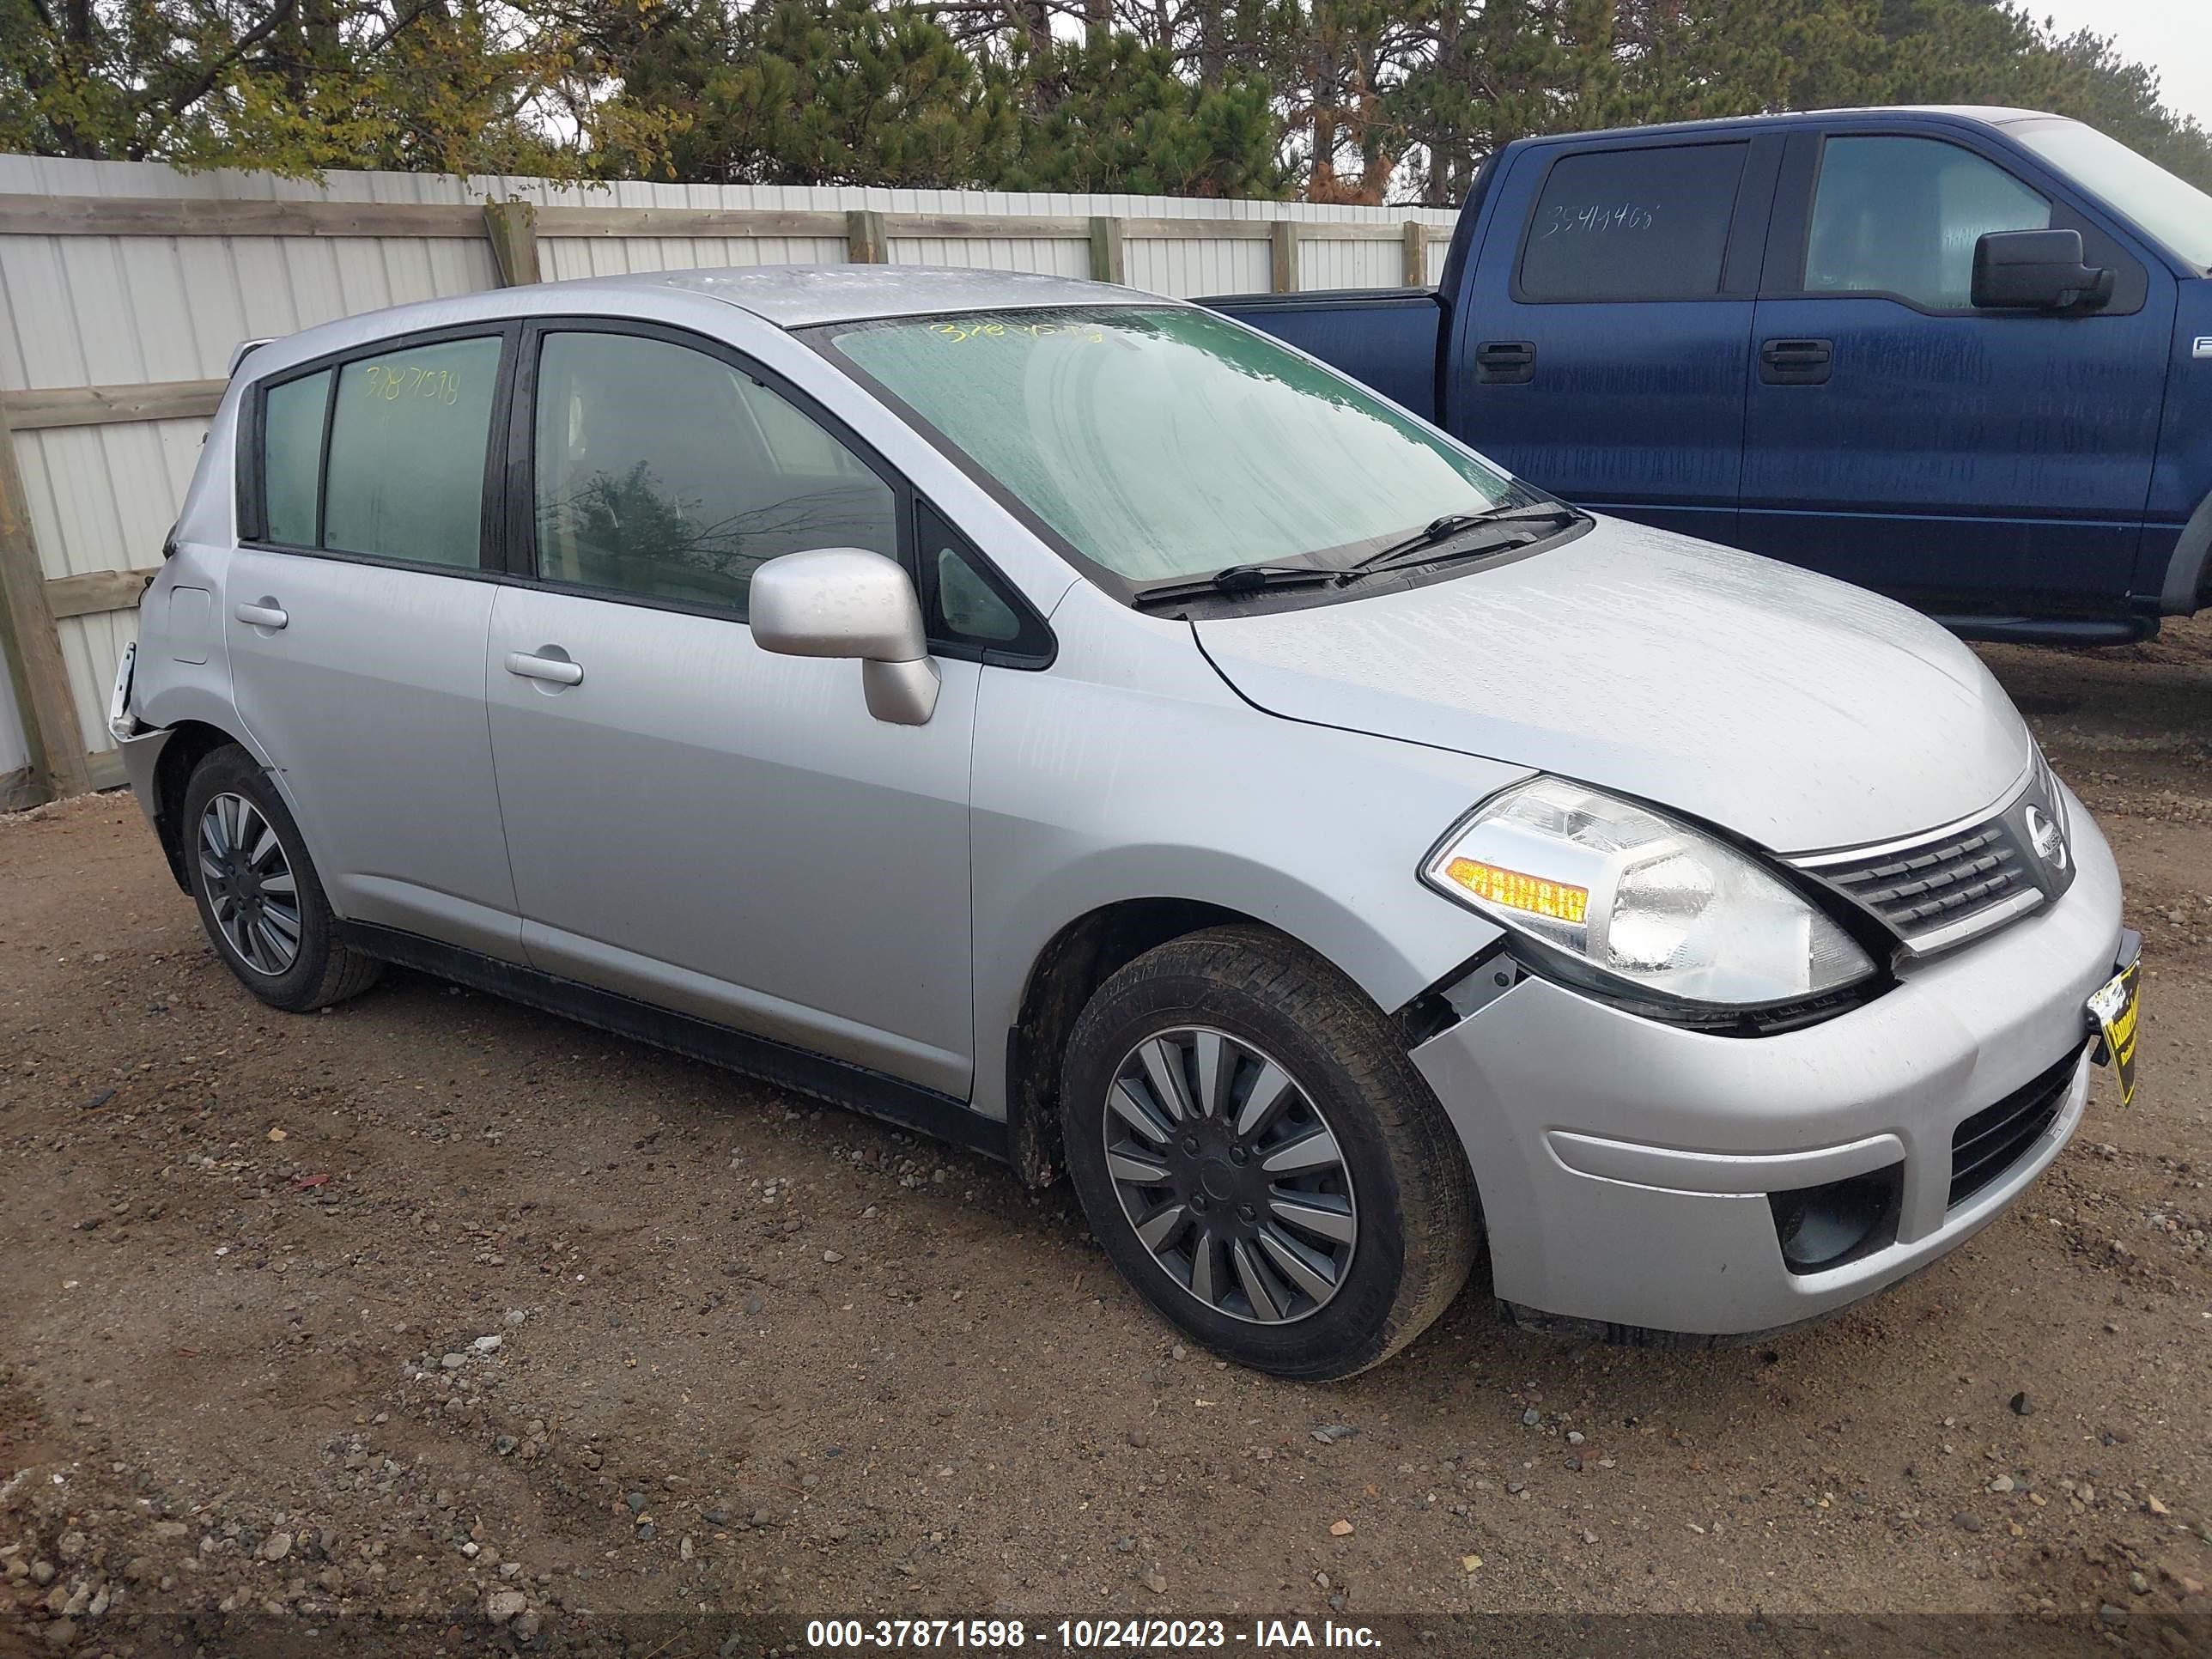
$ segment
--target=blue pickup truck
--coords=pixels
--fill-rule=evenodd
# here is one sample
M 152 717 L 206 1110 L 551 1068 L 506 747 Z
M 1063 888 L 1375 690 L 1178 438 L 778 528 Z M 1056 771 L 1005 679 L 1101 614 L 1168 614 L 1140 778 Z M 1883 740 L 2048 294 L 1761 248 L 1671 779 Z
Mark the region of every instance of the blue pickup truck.
M 1893 108 L 1794 114 L 1528 139 L 1506 146 L 1480 172 L 1460 218 L 1439 288 L 1224 297 L 1205 302 L 1326 360 L 1444 427 L 1520 475 L 1578 503 L 1811 567 L 1903 599 L 1972 637 L 2099 643 L 2148 637 L 2163 617 L 2212 605 L 2212 198 L 2090 126 L 2032 112 L 1989 108 Z

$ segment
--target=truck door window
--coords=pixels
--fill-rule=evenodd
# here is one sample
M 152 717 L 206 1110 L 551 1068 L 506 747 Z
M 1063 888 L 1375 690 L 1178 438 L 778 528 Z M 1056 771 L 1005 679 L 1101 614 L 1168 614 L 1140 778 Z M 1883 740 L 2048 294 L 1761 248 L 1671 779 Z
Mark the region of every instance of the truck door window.
M 1810 225 L 1804 283 L 1807 291 L 1891 294 L 1933 310 L 1967 308 L 1976 243 L 1984 233 L 2049 228 L 2052 207 L 2047 199 L 1982 156 L 1942 140 L 1899 136 L 1831 137 L 1824 146 Z
M 544 579 L 632 595 L 726 609 L 744 616 L 751 574 L 765 559 L 802 550 L 851 545 L 898 557 L 897 516 L 892 489 L 836 438 L 784 398 L 717 357 L 659 339 L 623 333 L 576 331 L 545 335 L 537 376 L 533 459 L 537 572 Z
M 1719 294 L 1725 250 L 1749 146 L 1735 143 L 1589 151 L 1565 156 L 1550 167 L 1528 229 L 1519 270 L 1520 296 L 1529 301 L 1658 301 L 1707 298 Z

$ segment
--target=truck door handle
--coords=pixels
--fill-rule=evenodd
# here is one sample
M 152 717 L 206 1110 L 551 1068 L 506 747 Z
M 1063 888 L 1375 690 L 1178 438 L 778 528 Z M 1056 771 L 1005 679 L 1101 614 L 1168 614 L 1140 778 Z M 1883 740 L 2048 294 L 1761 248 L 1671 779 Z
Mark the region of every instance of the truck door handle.
M 580 665 L 561 656 L 520 652 L 507 653 L 506 660 L 507 672 L 519 677 L 566 686 L 579 684 L 585 676 Z M 550 651 L 558 647 L 546 647 Z
M 1759 353 L 1761 380 L 1769 385 L 1820 385 L 1829 381 L 1833 353 L 1831 340 L 1807 338 L 1803 339 L 1772 339 L 1762 343 Z
M 235 605 L 234 613 L 238 621 L 252 626 L 273 630 L 283 629 L 289 624 L 289 614 L 272 599 L 265 596 L 258 602 L 240 602 Z
M 1524 341 L 1497 341 L 1480 343 L 1475 352 L 1476 378 L 1480 383 L 1508 384 L 1528 383 L 1533 380 L 1536 355 L 1535 344 Z

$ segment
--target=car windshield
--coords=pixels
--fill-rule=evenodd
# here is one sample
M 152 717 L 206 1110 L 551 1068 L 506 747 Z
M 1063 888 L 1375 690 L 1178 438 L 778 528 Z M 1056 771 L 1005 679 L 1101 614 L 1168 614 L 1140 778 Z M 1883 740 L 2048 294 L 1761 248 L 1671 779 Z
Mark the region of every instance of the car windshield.
M 1284 562 L 1345 566 L 1446 514 L 1480 513 L 1531 498 L 1509 477 L 1346 379 L 1225 319 L 1194 307 L 1044 309 L 933 316 L 858 325 L 830 331 L 836 350 L 934 427 L 1087 559 L 1131 585 L 1206 576 L 1233 565 Z
M 2185 261 L 2200 270 L 2212 269 L 2212 197 L 2103 132 L 2076 121 L 2055 119 L 2018 124 L 2010 129 L 2013 135 L 2052 166 L 2068 173 Z

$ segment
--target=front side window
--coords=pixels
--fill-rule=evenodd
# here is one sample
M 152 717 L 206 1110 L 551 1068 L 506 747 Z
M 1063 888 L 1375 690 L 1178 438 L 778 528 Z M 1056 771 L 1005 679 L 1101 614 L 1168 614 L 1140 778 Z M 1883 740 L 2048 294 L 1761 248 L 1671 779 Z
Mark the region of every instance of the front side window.
M 1528 232 L 1518 279 L 1523 297 L 1537 301 L 1650 301 L 1709 298 L 1717 295 L 1748 146 L 1735 143 L 1595 151 L 1562 157 L 1549 170 Z
M 497 336 L 422 345 L 398 345 L 337 368 L 323 514 L 324 548 L 412 562 L 474 568 L 480 565 L 487 447 L 503 341 Z
M 1194 307 L 1057 309 L 904 319 L 836 328 L 830 335 L 836 352 L 909 406 L 1086 559 L 1130 585 L 1211 574 L 1230 564 L 1291 560 L 1339 565 L 1448 514 L 1480 512 L 1522 495 L 1511 479 L 1349 380 L 1225 319 Z
M 790 402 L 717 357 L 660 339 L 629 334 L 578 331 L 547 334 L 543 340 L 537 383 L 533 484 L 538 574 L 544 579 L 637 596 L 744 611 L 751 574 L 762 562 L 785 553 L 850 545 L 897 557 L 896 504 L 891 488 L 833 434 Z
M 2050 201 L 1990 161 L 1959 146 L 1939 140 L 1898 136 L 1831 137 L 1824 146 L 1808 238 L 1804 286 L 1806 291 L 1892 294 L 1934 310 L 1970 306 L 1975 246 L 1984 233 L 2048 228 L 2051 219 Z

